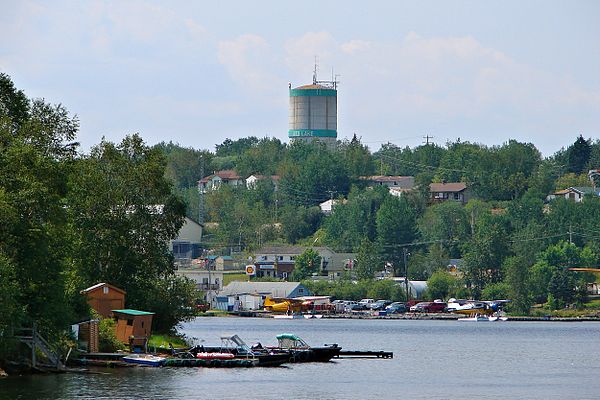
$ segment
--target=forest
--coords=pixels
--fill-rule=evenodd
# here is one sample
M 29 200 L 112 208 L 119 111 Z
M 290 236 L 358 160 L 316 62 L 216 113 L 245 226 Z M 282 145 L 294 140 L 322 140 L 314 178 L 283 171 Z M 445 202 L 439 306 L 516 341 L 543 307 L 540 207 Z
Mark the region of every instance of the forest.
M 248 255 L 265 244 L 298 244 L 308 246 L 327 246 L 337 251 L 357 253 L 357 258 L 352 279 L 371 280 L 359 293 L 366 294 L 374 284 L 372 277 L 386 264 L 392 266 L 397 276 L 404 276 L 403 251 L 408 250 L 408 277 L 414 280 L 430 280 L 430 297 L 511 298 L 513 310 L 526 314 L 534 303 L 547 303 L 552 309 L 585 302 L 585 283 L 594 282 L 594 275 L 569 271 L 571 267 L 599 267 L 600 197 L 588 194 L 581 203 L 558 198 L 547 202 L 548 194 L 570 187 L 592 187 L 587 171 L 600 167 L 600 142 L 574 135 L 572 144 L 545 158 L 533 144 L 512 140 L 499 146 L 457 141 L 442 145 L 426 144 L 412 148 L 385 143 L 374 153 L 357 137 L 339 142 L 334 151 L 318 143 L 282 143 L 279 139 L 250 137 L 235 140 L 227 139 L 212 151 L 187 148 L 171 143 L 158 144 L 168 159 L 167 175 L 174 183 L 176 192 L 187 204 L 188 216 L 199 219 L 199 204 L 202 204 L 202 218 L 206 224 L 205 248 L 215 251 L 240 251 Z M 241 179 L 253 175 L 278 176 L 277 187 L 272 179 L 259 180 L 254 188 L 223 186 L 199 198 L 197 179 L 225 169 L 235 170 Z M 466 205 L 455 202 L 431 202 L 429 188 L 431 182 L 465 182 L 474 196 Z M 365 178 L 373 175 L 415 176 L 415 189 L 399 197 L 390 195 L 386 187 L 368 187 Z M 452 276 L 445 271 L 449 259 L 460 259 L 462 263 L 461 277 Z M 336 294 L 336 285 L 306 282 L 322 294 Z M 324 215 L 318 205 L 328 199 L 338 200 L 332 215 Z M 296 279 L 307 278 L 311 269 L 302 268 Z

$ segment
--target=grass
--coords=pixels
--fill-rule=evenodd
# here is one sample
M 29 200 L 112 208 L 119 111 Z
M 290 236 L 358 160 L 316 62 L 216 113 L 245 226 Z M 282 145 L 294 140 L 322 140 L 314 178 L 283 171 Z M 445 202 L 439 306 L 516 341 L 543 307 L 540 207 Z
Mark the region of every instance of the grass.
M 170 343 L 172 343 L 174 347 L 189 347 L 185 337 L 181 336 L 167 335 L 163 335 L 155 334 L 150 337 L 148 344 L 149 348 L 160 347 L 168 348 Z
M 234 274 L 224 274 L 223 279 L 223 286 L 225 286 L 231 282 L 234 281 L 247 281 L 248 279 L 247 275 L 244 273 L 236 273 Z

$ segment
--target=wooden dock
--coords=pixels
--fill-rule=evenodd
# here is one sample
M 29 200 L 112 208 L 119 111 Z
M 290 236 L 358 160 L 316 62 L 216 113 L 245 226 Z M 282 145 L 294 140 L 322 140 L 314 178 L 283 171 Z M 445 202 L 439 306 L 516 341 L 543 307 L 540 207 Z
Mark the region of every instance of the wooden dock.
M 347 351 L 343 350 L 334 358 L 372 358 L 389 359 L 393 358 L 393 352 L 381 351 Z

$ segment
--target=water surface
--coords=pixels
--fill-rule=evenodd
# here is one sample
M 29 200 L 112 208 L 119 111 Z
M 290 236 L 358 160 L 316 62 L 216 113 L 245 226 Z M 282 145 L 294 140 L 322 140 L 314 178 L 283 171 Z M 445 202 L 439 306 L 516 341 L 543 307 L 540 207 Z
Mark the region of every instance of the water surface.
M 249 343 L 276 344 L 275 335 L 285 332 L 296 333 L 311 344 L 336 343 L 349 350 L 385 350 L 394 352 L 394 359 L 342 359 L 327 363 L 296 364 L 278 368 L 224 369 L 192 368 L 143 368 L 102 370 L 108 374 L 90 375 L 72 374 L 7 378 L 0 381 L 0 399 L 127 399 L 131 398 L 172 399 L 350 399 L 600 399 L 600 323 L 590 322 L 570 323 L 548 322 L 476 322 L 401 320 L 357 320 L 335 319 L 307 320 L 279 320 L 263 318 L 199 318 L 181 327 L 183 332 L 204 344 L 219 344 L 220 334 L 237 333 Z

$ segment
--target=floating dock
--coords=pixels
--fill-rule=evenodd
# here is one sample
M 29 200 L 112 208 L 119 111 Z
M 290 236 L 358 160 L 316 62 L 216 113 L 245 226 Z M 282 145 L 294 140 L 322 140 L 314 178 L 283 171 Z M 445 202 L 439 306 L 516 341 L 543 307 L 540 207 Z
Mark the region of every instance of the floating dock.
M 374 358 L 389 359 L 393 358 L 393 352 L 381 351 L 346 351 L 342 350 L 333 358 Z

